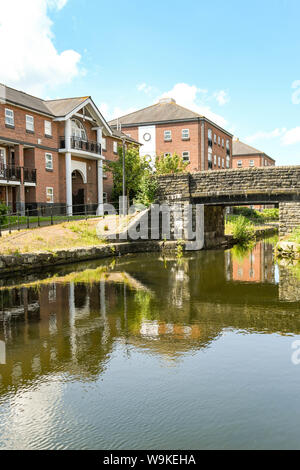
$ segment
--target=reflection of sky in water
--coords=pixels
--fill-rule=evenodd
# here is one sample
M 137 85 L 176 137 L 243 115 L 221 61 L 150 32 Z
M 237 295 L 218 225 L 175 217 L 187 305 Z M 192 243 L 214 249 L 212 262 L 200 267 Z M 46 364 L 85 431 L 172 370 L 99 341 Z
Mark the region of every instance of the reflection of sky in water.
M 278 263 L 277 265 L 276 263 L 274 269 L 275 283 L 278 284 L 279 284 L 280 280 L 280 276 Z

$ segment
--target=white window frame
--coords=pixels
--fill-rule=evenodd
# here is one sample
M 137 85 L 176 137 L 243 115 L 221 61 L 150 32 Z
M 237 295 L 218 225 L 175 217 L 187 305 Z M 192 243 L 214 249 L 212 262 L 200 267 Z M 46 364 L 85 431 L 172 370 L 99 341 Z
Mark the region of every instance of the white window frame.
M 0 151 L 2 152 L 3 160 L 2 162 L 0 159 L 0 163 L 4 165 L 6 165 L 6 149 L 4 147 L 0 147 Z
M 105 152 L 107 149 L 107 142 L 106 138 L 103 137 L 102 140 L 102 148 Z
M 118 152 L 118 143 L 117 141 L 113 141 L 113 153 L 117 154 Z
M 45 136 L 53 137 L 52 136 L 52 122 L 50 121 L 45 120 L 44 123 L 44 130 Z
M 46 170 L 53 170 L 53 154 L 48 152 L 46 152 L 45 155 L 45 164 Z M 48 166 L 48 164 L 50 161 L 51 166 Z
M 49 204 L 53 204 L 54 202 L 54 192 L 53 187 L 46 187 L 46 202 Z M 48 198 L 52 200 L 48 201 Z
M 249 160 L 249 165 L 250 167 L 254 167 L 255 165 L 254 160 Z
M 73 118 L 71 121 L 71 125 L 72 137 L 76 140 L 87 142 L 87 134 L 84 126 L 82 122 L 78 119 Z
M 107 192 L 103 192 L 103 204 L 107 204 Z
M 219 135 L 218 137 L 218 144 L 220 147 L 221 143 L 221 139 Z
M 214 164 L 216 167 L 217 163 L 217 156 L 215 153 L 214 158 Z
M 8 108 L 5 108 L 5 123 L 6 125 L 14 127 L 14 111 Z M 8 114 L 11 113 L 10 115 Z
M 226 168 L 229 169 L 230 167 L 230 157 L 231 156 L 227 155 L 226 160 Z
M 214 134 L 214 143 L 217 144 L 217 136 L 218 135 Z
M 221 168 L 221 158 L 222 157 L 218 156 L 218 167 Z
M 165 130 L 164 133 L 164 141 L 171 141 L 172 139 L 172 131 L 170 130 Z
M 225 145 L 224 138 L 222 138 L 222 147 L 223 149 Z
M 34 117 L 30 115 L 26 115 L 26 130 L 32 132 L 34 132 Z
M 242 160 L 238 160 L 237 162 L 237 166 L 238 168 L 242 168 L 243 166 L 243 161 Z
M 171 154 L 170 152 L 166 152 L 165 154 L 164 152 L 164 156 L 165 158 L 172 155 Z
M 222 169 L 225 169 L 225 162 L 223 157 L 222 160 Z
M 190 139 L 190 133 L 189 129 L 182 129 L 182 140 L 186 140 Z
M 182 158 L 184 162 L 190 162 L 190 152 L 188 151 L 183 151 L 182 154 Z

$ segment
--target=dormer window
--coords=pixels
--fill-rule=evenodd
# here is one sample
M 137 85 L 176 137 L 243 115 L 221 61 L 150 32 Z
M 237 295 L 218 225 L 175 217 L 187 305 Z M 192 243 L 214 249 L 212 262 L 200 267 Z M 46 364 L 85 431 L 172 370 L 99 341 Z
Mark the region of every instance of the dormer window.
M 87 141 L 87 137 L 85 129 L 83 125 L 79 120 L 75 119 L 73 119 L 72 122 L 72 137 L 74 137 L 79 140 Z

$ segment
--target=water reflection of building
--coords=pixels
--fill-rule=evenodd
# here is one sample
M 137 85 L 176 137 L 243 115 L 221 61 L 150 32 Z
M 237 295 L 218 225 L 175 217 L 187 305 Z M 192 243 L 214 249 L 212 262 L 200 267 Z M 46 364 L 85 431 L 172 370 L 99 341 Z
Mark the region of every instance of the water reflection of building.
M 136 279 L 133 288 L 121 276 L 117 282 L 101 280 L 84 284 L 71 282 L 67 284 L 52 283 L 34 288 L 25 288 L 0 291 L 0 340 L 5 341 L 6 349 L 6 366 L 0 366 L 0 389 L 32 381 L 39 375 L 64 374 L 71 377 L 75 376 L 94 381 L 106 368 L 115 348 L 121 345 L 137 348 L 160 356 L 174 359 L 194 350 L 205 349 L 226 330 L 231 329 L 269 333 L 278 332 L 284 334 L 300 332 L 300 322 L 295 315 L 299 306 L 284 296 L 279 286 L 271 281 L 269 264 L 271 249 L 264 249 L 264 256 L 258 251 L 262 266 L 260 271 L 261 281 L 236 282 L 232 274 L 232 262 L 230 254 L 220 251 L 203 252 L 183 259 L 179 262 L 175 259 L 159 260 L 155 255 L 134 258 L 123 261 L 132 279 Z M 290 292 L 295 292 L 300 284 L 293 279 L 293 288 Z M 261 274 L 267 269 L 268 273 Z
M 261 242 L 243 256 L 243 255 L 234 257 L 234 251 L 230 252 L 232 260 L 232 280 L 236 281 L 245 282 L 261 283 L 262 282 L 275 282 L 275 272 L 273 256 L 273 249 L 272 245 L 264 242 Z

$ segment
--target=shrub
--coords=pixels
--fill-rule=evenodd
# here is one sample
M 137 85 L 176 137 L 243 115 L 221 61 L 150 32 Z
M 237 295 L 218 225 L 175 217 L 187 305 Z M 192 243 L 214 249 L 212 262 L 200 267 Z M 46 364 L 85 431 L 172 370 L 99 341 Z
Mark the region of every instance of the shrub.
M 0 224 L 3 225 L 7 222 L 7 218 L 8 208 L 7 206 L 1 203 L 0 204 Z
M 237 215 L 241 215 L 255 222 L 264 222 L 274 220 L 279 220 L 279 209 L 277 208 L 265 209 L 261 211 L 261 212 L 254 209 L 252 209 L 248 207 L 234 207 L 233 210 L 233 214 Z
M 289 240 L 294 241 L 292 242 L 300 243 L 300 226 L 296 228 L 295 228 L 291 234 L 289 238 Z
M 269 209 L 264 209 L 262 212 L 263 217 L 267 220 L 279 220 L 279 209 L 277 208 L 273 208 Z
M 235 221 L 233 224 L 232 236 L 233 234 L 234 239 L 241 243 L 241 244 L 246 243 L 255 238 L 255 231 L 253 223 L 251 223 L 248 219 L 243 216 L 239 216 Z
M 153 174 L 149 171 L 145 171 L 145 172 L 141 179 L 138 192 L 137 193 L 137 197 L 136 202 L 144 205 L 148 207 L 150 205 L 155 201 L 158 185 L 157 186 L 157 181 Z
M 181 173 L 185 172 L 187 167 L 190 163 L 188 162 L 183 161 L 182 157 L 175 153 L 173 155 L 169 154 L 158 156 L 156 159 L 156 171 L 158 175 Z

